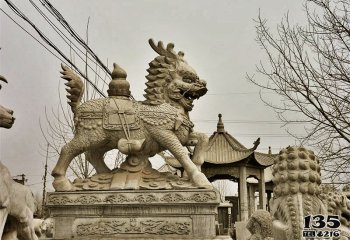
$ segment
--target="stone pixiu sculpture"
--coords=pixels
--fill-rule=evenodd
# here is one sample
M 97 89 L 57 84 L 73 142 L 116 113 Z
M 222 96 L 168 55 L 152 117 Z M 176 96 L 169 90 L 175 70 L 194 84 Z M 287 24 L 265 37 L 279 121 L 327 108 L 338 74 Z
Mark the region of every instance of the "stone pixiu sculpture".
M 13 180 L 8 169 L 0 162 L 0 238 L 3 240 L 15 240 L 19 239 L 24 240 L 36 240 L 38 239 L 35 233 L 33 219 L 33 213 L 36 209 L 35 200 L 32 193 L 29 188 L 18 183 Z M 0 127 L 7 128 L 11 128 L 14 122 L 13 111 L 0 106 Z M 0 76 L 0 80 L 7 82 L 4 77 Z
M 56 191 L 67 191 L 76 189 L 65 176 L 67 168 L 74 157 L 84 152 L 87 160 L 93 165 L 97 172 L 101 174 L 110 172 L 104 161 L 103 157 L 106 152 L 116 148 L 127 156 L 126 160 L 113 178 L 118 184 L 111 184 L 116 188 L 139 188 L 139 186 L 124 186 L 126 179 L 137 178 L 148 175 L 157 174 L 151 167 L 148 158 L 164 150 L 169 150 L 181 164 L 194 186 L 202 188 L 212 188 L 211 184 L 199 169 L 204 160 L 199 149 L 204 149 L 208 141 L 205 134 L 193 132 L 193 124 L 189 118 L 188 112 L 192 110 L 194 100 L 199 98 L 207 92 L 206 82 L 200 79 L 193 68 L 184 59 L 184 52 L 174 52 L 174 45 L 170 43 L 165 49 L 161 41 L 157 45 L 150 39 L 149 44 L 159 55 L 149 65 L 145 93 L 146 101 L 138 102 L 130 99 L 129 84 L 126 80 L 127 75 L 125 71 L 115 64 L 108 92 L 109 97 L 89 101 L 82 104 L 80 103 L 83 91 L 83 85 L 79 77 L 68 68 L 63 66 L 63 78 L 68 80 L 70 104 L 73 112 L 76 129 L 74 138 L 62 148 L 59 159 L 52 173 L 55 179 L 53 184 Z M 192 161 L 183 146 L 196 145 Z M 103 175 L 103 181 L 112 177 L 108 175 Z M 131 174 L 139 171 L 139 175 Z M 96 183 L 92 182 L 91 187 Z

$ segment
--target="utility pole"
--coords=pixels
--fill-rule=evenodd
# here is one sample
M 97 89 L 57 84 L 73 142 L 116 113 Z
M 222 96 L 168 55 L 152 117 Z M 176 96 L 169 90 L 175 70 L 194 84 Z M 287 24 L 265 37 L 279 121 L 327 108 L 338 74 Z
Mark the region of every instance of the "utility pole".
M 14 181 L 23 185 L 25 185 L 25 182 L 27 182 L 27 179 L 25 178 L 25 174 L 22 174 L 18 175 L 14 177 L 13 178 Z M 19 176 L 20 179 L 18 179 Z
M 50 144 L 48 142 L 47 144 L 46 159 L 45 164 L 45 168 L 44 168 L 45 170 L 43 178 L 43 187 L 42 204 L 42 208 L 41 210 L 42 218 L 44 214 L 45 204 L 46 186 L 47 170 L 48 153 Z

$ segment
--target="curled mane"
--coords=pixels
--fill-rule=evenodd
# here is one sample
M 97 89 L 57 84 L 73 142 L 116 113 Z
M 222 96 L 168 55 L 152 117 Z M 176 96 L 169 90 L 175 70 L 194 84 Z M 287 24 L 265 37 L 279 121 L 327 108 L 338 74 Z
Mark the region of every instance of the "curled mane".
M 149 63 L 149 67 L 146 72 L 150 73 L 146 76 L 147 79 L 145 93 L 144 95 L 146 99 L 144 103 L 152 105 L 158 105 L 164 103 L 164 85 L 171 81 L 170 70 L 175 70 L 175 60 L 162 56 L 157 56 L 153 61 Z

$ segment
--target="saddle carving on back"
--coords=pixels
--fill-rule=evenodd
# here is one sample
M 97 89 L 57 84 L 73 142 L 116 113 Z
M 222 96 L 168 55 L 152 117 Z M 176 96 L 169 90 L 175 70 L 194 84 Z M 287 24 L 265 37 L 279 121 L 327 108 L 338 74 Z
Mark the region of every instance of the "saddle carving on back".
M 138 103 L 130 100 L 119 99 L 111 97 L 106 99 L 103 110 L 103 128 L 107 130 L 123 130 L 123 124 L 125 128 L 127 124 L 129 130 L 140 129 L 140 121 L 137 115 L 138 111 Z

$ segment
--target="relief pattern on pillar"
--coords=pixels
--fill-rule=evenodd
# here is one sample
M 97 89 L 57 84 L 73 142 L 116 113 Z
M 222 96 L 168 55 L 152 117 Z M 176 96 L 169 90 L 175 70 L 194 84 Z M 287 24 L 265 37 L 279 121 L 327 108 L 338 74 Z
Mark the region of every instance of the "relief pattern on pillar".
M 135 203 L 167 203 L 174 202 L 172 203 L 191 202 L 198 202 L 205 203 L 215 201 L 217 200 L 218 196 L 216 192 L 203 192 L 187 193 L 181 194 L 182 193 L 169 192 L 171 193 L 147 194 L 143 193 L 135 194 L 126 193 L 106 194 L 99 194 L 98 196 L 91 194 L 77 195 L 61 195 L 57 194 L 53 195 L 49 195 L 47 203 L 49 205 L 80 205 L 103 204 L 112 204 Z
M 102 235 L 125 234 L 143 234 L 166 235 L 170 235 L 174 234 L 179 235 L 190 235 L 192 231 L 192 223 L 191 219 L 178 219 L 174 220 L 161 218 L 124 218 L 122 219 L 114 220 L 102 219 L 91 222 L 91 220 L 84 224 L 84 220 L 79 221 L 82 222 L 75 225 L 75 234 L 78 236 L 91 236 Z

